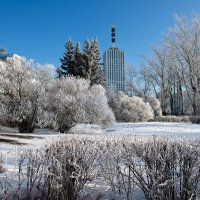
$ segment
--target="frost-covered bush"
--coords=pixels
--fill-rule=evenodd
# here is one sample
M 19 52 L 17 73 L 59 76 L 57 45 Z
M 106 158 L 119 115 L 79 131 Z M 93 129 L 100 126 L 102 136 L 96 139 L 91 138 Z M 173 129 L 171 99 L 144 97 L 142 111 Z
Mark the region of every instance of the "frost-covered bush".
M 190 116 L 189 119 L 192 123 L 200 124 L 200 116 Z
M 114 123 L 115 119 L 113 114 L 107 103 L 107 99 L 105 95 L 105 91 L 103 87 L 98 85 L 94 85 L 90 87 L 89 81 L 82 79 L 78 79 L 71 77 L 60 80 L 55 80 L 55 71 L 52 65 L 41 65 L 33 63 L 34 62 L 18 56 L 14 56 L 9 58 L 4 62 L 0 62 L 0 106 L 1 116 L 19 127 L 19 132 L 33 132 L 35 127 L 46 127 L 52 126 L 59 129 L 62 132 L 66 131 L 77 123 L 95 123 L 101 125 L 109 125 Z
M 90 81 L 83 79 L 78 79 L 74 77 L 68 77 L 66 78 L 54 81 L 54 82 L 48 90 L 48 98 L 47 102 L 49 102 L 47 109 L 52 109 L 48 111 L 54 113 L 54 120 L 53 126 L 61 132 L 65 132 L 78 123 L 92 123 L 100 125 L 110 125 L 114 123 L 115 119 L 114 115 L 108 105 L 107 99 L 105 95 L 105 91 L 103 87 L 99 85 L 90 86 Z
M 83 138 L 79 139 L 69 135 L 69 136 L 58 139 L 51 144 L 47 144 L 43 149 L 30 149 L 22 153 L 18 153 L 17 158 L 18 162 L 17 171 L 11 172 L 0 178 L 0 199 L 7 199 L 11 200 L 20 199 L 33 199 L 56 200 L 72 200 L 83 199 L 86 194 L 85 190 L 88 183 L 96 178 L 97 172 L 98 161 L 100 154 L 99 148 L 95 144 L 94 140 Z M 10 174 L 10 178 L 6 176 Z
M 81 139 L 70 137 L 63 139 L 57 141 L 53 144 L 48 147 L 46 153 L 47 160 L 48 166 L 48 171 L 44 179 L 44 194 L 47 199 L 72 200 L 80 199 L 80 197 L 83 193 L 86 185 L 88 181 L 90 181 L 94 179 L 97 172 L 96 168 L 98 164 L 99 153 L 99 149 L 95 146 L 95 142 L 89 139 Z
M 199 183 L 200 173 L 199 175 L 200 165 L 200 155 L 199 140 L 187 140 L 179 138 L 172 138 L 174 139 L 154 137 L 153 139 L 149 139 L 145 141 L 141 140 L 128 145 L 124 145 L 124 155 L 126 155 L 124 164 L 126 167 L 131 169 L 131 172 L 136 180 L 137 185 L 141 188 L 144 193 L 145 197 L 150 200 L 157 199 L 176 199 L 180 200 L 185 199 L 196 199 L 197 195 L 197 188 Z
M 159 116 L 155 117 L 155 121 L 160 122 L 188 122 L 189 120 L 187 116 L 175 116 L 171 115 L 169 116 Z
M 160 102 L 157 98 L 150 96 L 149 96 L 145 98 L 145 102 L 148 102 L 149 103 L 151 107 L 154 112 L 155 117 L 162 116 L 162 111 Z
M 0 109 L 1 115 L 6 119 L 15 124 L 19 126 L 19 132 L 33 132 L 36 125 L 40 126 L 48 123 L 48 119 L 46 122 L 45 119 L 43 109 L 43 99 L 46 94 L 45 85 L 53 79 L 53 69 L 52 65 L 43 65 L 36 64 L 31 61 L 16 55 L 13 56 L 6 59 L 8 60 L 0 62 Z
M 103 199 L 140 199 L 137 194 L 144 199 L 152 200 L 169 199 L 183 200 L 184 199 L 198 199 L 200 196 L 200 190 L 199 186 L 200 182 L 200 141 L 198 138 L 192 139 L 188 139 L 176 137 L 155 137 L 141 138 L 126 136 L 128 137 L 112 137 L 108 136 L 96 137 L 90 137 L 78 135 L 68 135 L 61 137 L 52 144 L 48 144 L 42 149 L 36 149 L 28 150 L 21 154 L 17 153 L 17 163 L 16 170 L 2 173 L 0 177 L 0 199 L 7 199 L 11 200 L 20 199 L 42 199 L 47 200 L 52 199 L 57 200 L 90 199 L 95 199 L 94 197 L 100 190 L 104 194 Z
M 151 200 L 158 199 L 175 199 L 179 200 L 186 199 L 196 199 L 198 195 L 198 187 L 200 175 L 199 173 L 200 167 L 200 155 L 199 140 L 188 140 L 181 138 L 164 138 L 154 136 L 153 138 L 143 139 L 138 139 L 129 137 L 125 138 L 115 139 L 106 142 L 106 150 L 102 149 L 106 152 L 102 155 L 101 168 L 102 175 L 114 192 L 120 195 L 125 195 L 126 199 L 134 199 L 135 190 L 138 186 L 143 192 L 145 199 Z
M 114 113 L 116 118 L 118 121 L 133 122 L 140 122 L 147 121 L 154 118 L 154 114 L 152 109 L 148 102 L 146 103 L 139 97 L 134 96 L 130 97 L 124 94 L 125 93 L 120 93 L 115 96 L 111 97 L 110 96 L 109 104 L 113 110 Z

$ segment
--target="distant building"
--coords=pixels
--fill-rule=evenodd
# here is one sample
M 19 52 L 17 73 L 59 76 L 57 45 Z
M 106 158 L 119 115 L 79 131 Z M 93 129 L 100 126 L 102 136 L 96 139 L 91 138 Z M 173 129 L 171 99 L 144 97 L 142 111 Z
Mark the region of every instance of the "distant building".
M 107 92 L 110 92 L 117 93 L 120 91 L 125 91 L 125 68 L 124 55 L 124 51 L 122 51 L 115 47 L 115 25 L 112 25 L 111 34 L 112 47 L 105 51 L 103 55 L 103 68 L 105 81 L 105 85 Z

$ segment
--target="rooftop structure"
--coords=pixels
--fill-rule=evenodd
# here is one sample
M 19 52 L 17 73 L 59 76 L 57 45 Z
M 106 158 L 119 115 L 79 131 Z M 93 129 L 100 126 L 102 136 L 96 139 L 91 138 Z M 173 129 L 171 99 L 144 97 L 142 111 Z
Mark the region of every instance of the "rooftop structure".
M 104 52 L 103 57 L 103 65 L 104 77 L 106 82 L 105 86 L 108 93 L 109 92 L 117 93 L 121 91 L 125 91 L 125 83 L 124 85 L 125 77 L 124 51 L 120 50 L 119 49 L 115 47 L 116 38 L 115 31 L 115 25 L 113 24 L 111 28 L 111 39 L 112 47 L 109 48 Z

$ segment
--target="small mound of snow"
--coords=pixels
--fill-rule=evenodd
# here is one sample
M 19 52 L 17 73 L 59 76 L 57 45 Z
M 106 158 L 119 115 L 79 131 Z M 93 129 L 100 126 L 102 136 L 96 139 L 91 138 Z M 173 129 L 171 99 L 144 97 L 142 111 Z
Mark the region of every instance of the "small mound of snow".
M 88 134 L 93 135 L 102 134 L 103 132 L 103 131 L 100 125 L 92 124 L 77 124 L 76 126 L 72 127 L 69 131 L 69 133 L 78 134 Z

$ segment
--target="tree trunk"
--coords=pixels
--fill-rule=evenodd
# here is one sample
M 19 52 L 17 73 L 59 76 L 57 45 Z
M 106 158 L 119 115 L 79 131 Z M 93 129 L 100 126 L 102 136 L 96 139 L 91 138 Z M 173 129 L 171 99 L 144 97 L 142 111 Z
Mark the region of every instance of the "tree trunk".
M 19 133 L 33 133 L 34 132 L 34 128 L 35 128 L 33 125 L 28 122 L 28 120 L 24 120 L 18 124 L 18 127 Z
M 171 115 L 174 115 L 175 113 L 174 99 L 172 94 L 173 93 L 169 92 L 170 96 L 170 103 Z
M 179 113 L 180 115 L 184 115 L 184 111 L 183 110 L 184 106 L 183 103 L 183 95 L 181 83 L 179 81 Z
M 196 96 L 196 91 L 193 91 L 193 95 L 192 104 L 193 111 L 193 115 L 197 115 L 197 109 Z
M 60 127 L 58 129 L 60 133 L 65 133 L 69 130 L 74 126 L 77 124 L 72 124 L 68 125 L 64 124 L 66 125 L 60 125 Z

